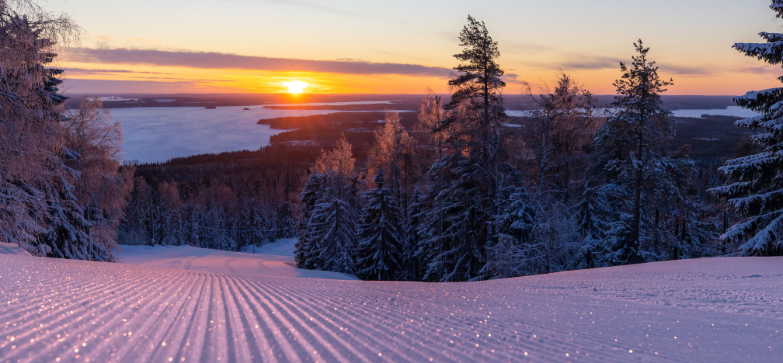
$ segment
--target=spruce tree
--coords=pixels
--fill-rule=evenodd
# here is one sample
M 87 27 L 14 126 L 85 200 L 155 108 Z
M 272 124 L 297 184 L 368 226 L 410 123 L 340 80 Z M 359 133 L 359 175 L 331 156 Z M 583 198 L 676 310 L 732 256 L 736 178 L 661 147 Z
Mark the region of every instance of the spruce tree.
M 315 269 L 314 252 L 317 246 L 317 241 L 313 238 L 314 224 L 313 215 L 320 195 L 322 191 L 323 178 L 320 174 L 312 173 L 305 187 L 300 196 L 303 207 L 302 215 L 299 223 L 297 227 L 298 240 L 295 246 L 295 259 L 297 267 L 308 269 Z
M 322 270 L 339 272 L 351 274 L 355 273 L 355 258 L 357 238 L 357 217 L 355 209 L 348 202 L 342 198 L 336 189 L 344 186 L 338 184 L 327 187 L 319 200 L 313 213 L 312 234 L 313 241 L 317 244 L 317 256 L 315 262 L 315 267 Z
M 294 220 L 293 209 L 288 201 L 285 201 L 277 207 L 275 211 L 276 233 L 276 239 L 282 239 L 293 238 L 296 233 L 296 225 Z
M 398 200 L 391 189 L 387 187 L 384 169 L 380 168 L 377 172 L 373 180 L 376 186 L 366 193 L 367 204 L 363 209 L 361 214 L 362 222 L 360 226 L 360 239 L 357 254 L 357 276 L 365 280 L 389 281 L 397 278 L 401 268 L 401 249 L 403 237 L 402 220 L 402 213 L 400 209 Z
M 760 113 L 760 115 L 739 121 L 735 125 L 755 132 L 752 138 L 755 143 L 762 146 L 763 150 L 757 153 L 727 161 L 720 169 L 730 180 L 727 185 L 712 189 L 713 193 L 728 200 L 740 216 L 744 218 L 738 223 L 732 226 L 720 238 L 727 243 L 742 243 L 739 248 L 741 254 L 749 256 L 783 256 L 783 197 L 783 118 L 783 88 L 778 87 L 759 91 L 749 92 L 743 96 L 734 98 L 734 102 L 741 107 Z M 774 66 L 783 65 L 783 33 L 761 32 L 764 43 L 737 43 L 732 47 L 740 52 Z M 776 18 L 783 18 L 783 0 L 773 0 L 770 7 L 776 14 Z M 783 83 L 783 76 L 778 78 Z
M 421 239 L 420 230 L 422 226 L 423 212 L 423 206 L 420 194 L 419 189 L 415 187 L 407 213 L 407 224 L 405 227 L 405 233 L 402 248 L 401 246 L 402 262 L 402 269 L 398 280 L 407 281 L 418 281 L 420 278 L 420 272 L 421 268 L 419 259 L 417 253 Z

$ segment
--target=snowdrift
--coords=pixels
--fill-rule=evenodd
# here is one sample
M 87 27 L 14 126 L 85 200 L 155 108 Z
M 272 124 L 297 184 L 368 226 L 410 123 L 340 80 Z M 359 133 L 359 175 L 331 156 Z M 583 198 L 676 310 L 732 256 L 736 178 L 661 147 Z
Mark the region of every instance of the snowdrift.
M 188 247 L 127 248 L 119 264 L 62 260 L 0 254 L 0 361 L 65 362 L 250 362 L 376 362 L 579 361 L 779 362 L 783 348 L 783 258 L 742 258 L 681 261 L 563 273 L 541 276 L 473 283 L 436 284 L 416 283 L 381 283 L 303 277 L 303 273 L 286 264 L 292 257 L 198 250 Z

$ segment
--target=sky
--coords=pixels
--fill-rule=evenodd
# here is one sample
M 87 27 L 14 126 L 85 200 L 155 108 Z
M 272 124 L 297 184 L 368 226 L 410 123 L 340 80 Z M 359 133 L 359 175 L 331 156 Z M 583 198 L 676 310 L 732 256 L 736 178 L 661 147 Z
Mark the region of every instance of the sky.
M 50 11 L 68 13 L 86 32 L 81 42 L 62 53 L 57 65 L 67 71 L 66 93 L 118 94 L 127 93 L 281 93 L 289 91 L 284 84 L 296 81 L 307 83 L 304 93 L 359 94 L 423 94 L 429 89 L 446 94 L 450 70 L 459 63 L 452 56 L 460 51 L 458 36 L 469 14 L 485 23 L 492 37 L 499 43 L 501 67 L 506 71 L 507 93 L 522 93 L 526 81 L 536 92 L 553 83 L 561 70 L 573 76 L 594 94 L 614 94 L 613 81 L 621 76 L 619 61 L 628 61 L 634 52 L 633 43 L 640 38 L 651 48 L 650 57 L 658 63 L 662 77 L 675 79 L 667 94 L 740 95 L 748 91 L 776 87 L 783 70 L 742 55 L 730 47 L 736 42 L 757 42 L 761 31 L 783 32 L 782 23 L 769 8 L 770 0 L 480 0 L 397 0 L 393 1 L 355 0 L 49 0 L 43 5 Z

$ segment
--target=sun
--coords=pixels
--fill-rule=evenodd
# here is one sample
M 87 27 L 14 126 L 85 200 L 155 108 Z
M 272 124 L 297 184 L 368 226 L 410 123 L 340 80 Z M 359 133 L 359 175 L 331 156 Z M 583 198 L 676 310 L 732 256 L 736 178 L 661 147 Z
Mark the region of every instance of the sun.
M 286 82 L 282 84 L 288 88 L 288 93 L 294 94 L 298 94 L 303 93 L 304 89 L 308 86 L 308 84 L 300 81 L 294 80 L 296 81 Z

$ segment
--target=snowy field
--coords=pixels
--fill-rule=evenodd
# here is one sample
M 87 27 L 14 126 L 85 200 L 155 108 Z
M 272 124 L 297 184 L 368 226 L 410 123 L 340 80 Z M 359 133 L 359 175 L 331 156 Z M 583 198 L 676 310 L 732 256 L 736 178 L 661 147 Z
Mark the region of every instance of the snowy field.
M 783 351 L 783 258 L 726 258 L 668 262 L 475 283 L 436 284 L 355 282 L 345 275 L 321 275 L 292 268 L 291 240 L 258 249 L 256 254 L 209 251 L 188 247 L 126 248 L 119 264 L 72 261 L 0 254 L 0 362 L 243 362 L 248 361 L 364 362 L 593 361 L 618 362 L 780 362 Z

